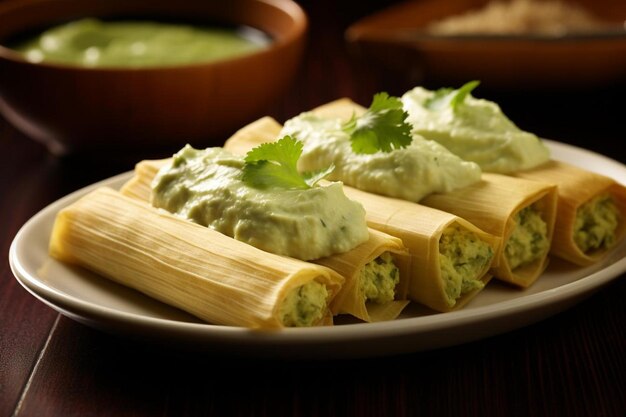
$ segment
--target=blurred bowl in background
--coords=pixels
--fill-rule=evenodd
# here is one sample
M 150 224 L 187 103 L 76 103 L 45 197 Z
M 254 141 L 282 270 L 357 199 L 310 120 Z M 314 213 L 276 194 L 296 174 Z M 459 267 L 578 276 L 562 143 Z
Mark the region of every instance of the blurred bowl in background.
M 0 4 L 0 110 L 5 118 L 27 135 L 45 144 L 53 154 L 61 155 L 113 150 L 165 149 L 190 143 L 204 146 L 221 145 L 225 137 L 244 124 L 267 113 L 267 109 L 287 90 L 295 74 L 303 52 L 308 19 L 301 8 L 290 0 L 240 0 L 218 1 L 190 0 L 181 1 L 159 0 L 13 0 Z M 30 63 L 19 53 L 2 45 L 21 34 L 37 31 L 84 17 L 188 21 L 205 25 L 218 24 L 251 27 L 268 35 L 272 39 L 267 47 L 235 58 L 211 62 L 167 67 L 127 68 L 94 68 L 48 63 Z
M 566 89 L 603 86 L 626 82 L 626 0 L 580 0 L 572 2 L 607 24 L 607 30 L 558 34 L 554 35 L 537 33 L 513 34 L 468 33 L 451 35 L 435 33 L 427 29 L 432 22 L 484 8 L 490 0 L 421 0 L 401 3 L 366 17 L 352 24 L 346 31 L 346 41 L 357 56 L 367 59 L 374 59 L 390 67 L 408 74 L 418 81 L 443 86 L 458 86 L 472 79 L 481 80 L 483 87 L 508 90 L 545 89 Z

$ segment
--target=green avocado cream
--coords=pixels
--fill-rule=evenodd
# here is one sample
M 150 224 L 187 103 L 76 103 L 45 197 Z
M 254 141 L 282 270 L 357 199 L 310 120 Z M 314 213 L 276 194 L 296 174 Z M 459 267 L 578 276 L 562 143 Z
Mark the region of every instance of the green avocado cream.
M 483 288 L 484 284 L 481 280 L 479 274 L 484 271 L 494 255 L 493 248 L 472 232 L 457 226 L 450 226 L 444 230 L 439 242 L 439 254 L 441 274 L 448 303 L 450 307 L 454 306 L 458 298 L 464 294 L 473 290 Z
M 315 281 L 311 281 L 290 291 L 285 298 L 281 305 L 279 314 L 282 322 L 286 327 L 306 327 L 314 325 L 323 319 L 327 306 L 328 291 L 324 285 Z
M 606 194 L 594 198 L 578 208 L 574 228 L 574 240 L 577 245 L 583 252 L 587 253 L 597 250 L 610 248 L 615 242 L 615 235 L 620 219 L 619 211 L 613 199 L 610 195 Z
M 250 187 L 242 181 L 243 158 L 232 154 L 222 148 L 195 149 L 188 145 L 172 157 L 172 162 L 162 168 L 153 181 L 151 201 L 152 205 L 166 210 L 266 251 L 305 260 L 310 260 L 348 251 L 369 239 L 369 233 L 365 219 L 365 211 L 362 206 L 346 197 L 341 183 L 332 183 L 327 186 L 318 186 L 306 189 L 258 189 Z
M 249 39 L 240 35 L 236 30 L 179 24 L 144 21 L 102 21 L 94 19 L 83 19 L 49 29 L 37 37 L 15 46 L 14 49 L 24 54 L 27 60 L 35 63 L 46 62 L 93 67 L 141 67 L 170 66 L 227 59 L 256 51 L 264 46 L 263 42 Z
M 485 172 L 509 174 L 536 167 L 548 161 L 550 157 L 548 149 L 536 135 L 521 130 L 509 119 L 504 114 L 496 103 L 482 99 L 477 99 L 467 93 L 460 102 L 452 100 L 434 105 L 438 93 L 417 86 L 402 96 L 403 106 L 409 115 L 408 122 L 413 125 L 413 134 L 422 136 L 440 144 L 464 160 L 476 162 Z
M 393 261 L 390 252 L 386 252 L 367 264 L 361 269 L 359 280 L 360 289 L 366 301 L 370 301 L 381 304 L 393 301 L 395 296 L 395 288 L 399 282 L 400 276 L 399 270 Z
M 547 225 L 536 208 L 531 205 L 520 210 L 514 217 L 515 226 L 505 246 L 505 256 L 512 271 L 519 267 L 533 262 L 546 254 L 550 246 L 547 234 Z
M 287 121 L 280 135 L 291 135 L 298 138 L 304 145 L 298 168 L 302 171 L 315 171 L 334 164 L 335 168 L 327 179 L 340 180 L 346 184 L 365 191 L 399 198 L 411 201 L 418 201 L 427 195 L 437 192 L 448 192 L 480 181 L 481 170 L 476 164 L 464 161 L 436 143 L 415 136 L 409 146 L 389 152 L 378 152 L 371 154 L 358 154 L 352 151 L 349 135 L 342 129 L 342 121 L 337 118 L 322 118 L 308 112 Z

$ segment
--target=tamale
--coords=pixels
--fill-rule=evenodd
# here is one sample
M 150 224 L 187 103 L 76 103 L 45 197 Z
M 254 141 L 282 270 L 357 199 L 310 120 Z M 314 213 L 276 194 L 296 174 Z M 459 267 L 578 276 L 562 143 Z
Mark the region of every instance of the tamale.
M 328 267 L 345 278 L 345 283 L 330 307 L 334 314 L 348 314 L 368 322 L 382 321 L 395 319 L 407 305 L 406 294 L 408 282 L 409 260 L 401 240 L 375 230 L 370 230 L 370 239 L 348 252 L 319 259 L 312 262 Z M 370 301 L 364 303 L 364 295 L 359 287 L 359 274 L 368 263 L 373 262 L 385 252 L 389 252 L 392 256 L 394 263 L 398 268 L 400 276 L 399 282 L 395 289 L 396 297 L 395 301 L 378 304 Z
M 58 260 L 81 265 L 121 284 L 133 288 L 165 303 L 182 309 L 210 323 L 264 329 L 284 327 L 282 311 L 283 304 L 293 291 L 298 291 L 311 283 L 321 284 L 326 295 L 320 310 L 321 315 L 311 325 L 332 324 L 330 304 L 339 292 L 344 278 L 326 267 L 267 253 L 203 227 L 181 219 L 107 188 L 100 188 L 60 211 L 56 219 L 50 241 L 50 255 Z

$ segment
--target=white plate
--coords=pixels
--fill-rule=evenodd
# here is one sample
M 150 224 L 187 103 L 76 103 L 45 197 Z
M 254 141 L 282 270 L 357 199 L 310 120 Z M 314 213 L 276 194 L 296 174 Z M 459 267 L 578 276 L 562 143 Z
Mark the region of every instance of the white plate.
M 380 323 L 348 323 L 332 327 L 296 329 L 266 332 L 240 328 L 205 324 L 185 313 L 80 268 L 68 266 L 51 259 L 47 254 L 48 241 L 55 216 L 58 211 L 96 187 L 103 186 L 118 187 L 133 174 L 125 173 L 77 191 L 49 205 L 26 223 L 14 238 L 9 255 L 11 268 L 20 283 L 36 297 L 57 311 L 77 321 L 103 330 L 195 350 L 240 355 L 275 357 L 354 357 L 391 354 L 431 349 L 463 343 L 512 330 L 545 318 L 571 306 L 626 271 L 626 242 L 615 248 L 603 262 L 583 269 L 555 259 L 546 272 L 529 290 L 518 290 L 494 281 L 462 310 L 448 313 L 434 313 L 412 304 L 399 320 Z M 552 141 L 546 141 L 555 159 L 566 161 L 612 177 L 626 185 L 626 166 L 603 156 L 582 149 Z

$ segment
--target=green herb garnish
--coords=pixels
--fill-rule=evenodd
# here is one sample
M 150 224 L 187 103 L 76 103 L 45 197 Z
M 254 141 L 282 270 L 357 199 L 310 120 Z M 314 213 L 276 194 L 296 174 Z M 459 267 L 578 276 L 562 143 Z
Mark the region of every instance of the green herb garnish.
M 387 152 L 408 146 L 412 142 L 411 126 L 406 120 L 408 114 L 403 108 L 401 100 L 396 97 L 391 97 L 385 92 L 375 94 L 369 109 L 362 115 L 358 117 L 354 116 L 343 125 L 343 130 L 350 135 L 351 145 L 353 151 L 358 154 L 372 154 L 380 151 Z
M 251 187 L 262 189 L 272 188 L 289 189 L 306 189 L 310 188 L 333 171 L 333 165 L 325 169 L 313 172 L 299 173 L 297 169 L 297 163 L 302 153 L 303 147 L 301 142 L 288 135 L 275 142 L 262 144 L 249 151 L 246 156 L 242 180 Z
M 442 88 L 434 92 L 433 96 L 424 102 L 424 107 L 434 111 L 440 110 L 446 107 L 451 106 L 455 111 L 459 104 L 463 103 L 467 95 L 468 95 L 481 83 L 475 80 L 467 83 L 458 89 L 446 88 Z

